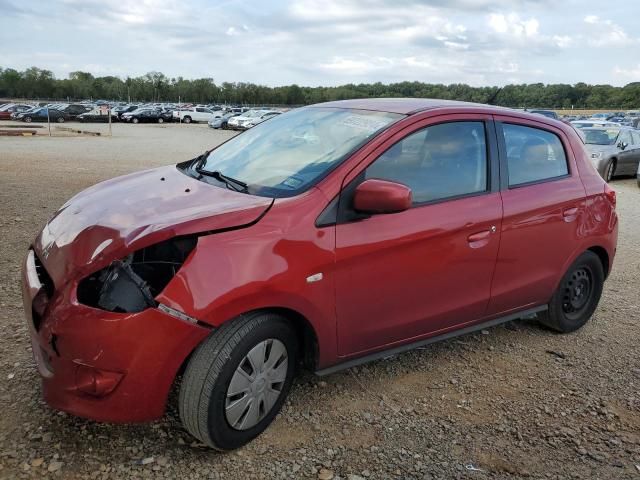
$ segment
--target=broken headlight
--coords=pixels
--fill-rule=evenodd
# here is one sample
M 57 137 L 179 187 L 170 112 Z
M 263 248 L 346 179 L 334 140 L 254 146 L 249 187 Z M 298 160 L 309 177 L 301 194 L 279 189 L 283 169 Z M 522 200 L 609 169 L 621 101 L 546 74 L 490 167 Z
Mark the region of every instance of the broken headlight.
M 184 237 L 171 239 L 139 250 L 129 255 L 123 259 L 114 261 L 108 266 L 83 279 L 78 285 L 77 296 L 80 302 L 89 306 L 113 312 L 125 313 L 142 311 L 147 308 L 157 306 L 155 298 L 167 285 L 175 275 L 197 243 L 197 237 Z

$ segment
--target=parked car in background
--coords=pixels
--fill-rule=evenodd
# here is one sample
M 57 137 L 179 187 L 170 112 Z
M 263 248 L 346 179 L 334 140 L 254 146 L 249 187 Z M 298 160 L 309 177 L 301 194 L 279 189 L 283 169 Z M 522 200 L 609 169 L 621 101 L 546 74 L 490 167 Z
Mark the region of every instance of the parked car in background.
M 112 111 L 119 119 L 125 114 L 136 110 L 141 107 L 138 105 L 122 105 L 124 106 L 119 106 L 114 108 Z
M 77 116 L 76 119 L 81 122 L 88 123 L 109 123 L 109 113 L 108 109 L 102 108 L 97 108 L 87 112 L 86 112 Z M 111 121 L 115 122 L 119 120 L 117 115 L 111 110 Z
M 233 117 L 239 115 L 239 113 L 228 112 L 220 116 L 216 116 L 208 122 L 209 127 L 216 129 L 228 129 L 228 120 Z
M 127 121 L 135 124 L 140 123 L 159 123 L 170 122 L 172 119 L 172 113 L 156 109 L 149 109 L 140 111 L 132 112 L 130 116 L 127 117 Z
M 20 113 L 11 118 L 28 123 L 33 122 L 45 122 L 49 121 L 58 123 L 62 123 L 69 119 L 69 117 L 65 112 L 45 107 L 43 108 L 37 108 Z
M 596 309 L 616 252 L 618 224 L 615 193 L 591 167 L 581 139 L 571 126 L 544 117 L 491 106 L 439 100 L 395 98 L 339 101 L 291 110 L 237 136 L 190 161 L 110 179 L 74 196 L 50 219 L 28 249 L 22 272 L 23 305 L 36 364 L 42 378 L 45 401 L 58 410 L 102 421 L 139 422 L 161 417 L 177 375 L 182 374 L 177 408 L 186 429 L 204 444 L 225 451 L 243 446 L 267 428 L 285 402 L 299 363 L 322 375 L 522 317 L 538 315 L 539 321 L 559 332 L 574 332 L 586 324 Z
M 213 111 L 207 108 L 203 107 L 192 107 L 194 108 L 174 110 L 173 115 L 173 121 L 180 121 L 184 123 L 199 122 L 207 122 L 212 119 L 215 115 Z
M 239 129 L 244 130 L 251 128 L 259 124 L 276 116 L 281 114 L 281 112 L 272 110 L 263 110 L 258 112 L 258 114 L 238 125 Z
M 608 182 L 612 180 L 615 175 L 634 175 L 637 171 L 640 160 L 640 131 L 627 127 L 608 127 L 606 128 L 586 128 L 582 130 L 586 148 L 590 155 L 592 162 L 602 177 Z
M 22 113 L 27 111 L 33 108 L 33 105 L 23 104 L 8 104 L 0 108 L 0 120 L 6 120 L 11 119 L 11 115 L 14 113 Z
M 542 115 L 553 119 L 559 120 L 559 117 L 555 111 L 549 110 L 534 109 L 532 110 L 526 110 L 530 113 Z
M 244 126 L 268 113 L 280 113 L 270 110 L 252 109 L 254 110 L 249 110 L 239 115 L 232 118 L 228 121 L 228 128 L 233 129 L 240 130 L 244 130 L 250 127 Z
M 621 126 L 617 123 L 611 122 L 604 120 L 592 119 L 588 119 L 590 120 L 585 120 L 571 121 L 570 124 L 579 129 L 595 127 L 614 127 Z
M 121 114 L 120 116 L 120 120 L 125 122 L 129 122 L 133 116 L 142 113 L 142 112 L 156 110 L 152 107 L 143 106 L 139 106 L 139 107 L 129 111 Z
M 80 115 L 91 111 L 93 109 L 89 106 L 78 104 L 70 104 L 60 110 L 67 114 L 68 118 L 71 120 L 76 119 Z

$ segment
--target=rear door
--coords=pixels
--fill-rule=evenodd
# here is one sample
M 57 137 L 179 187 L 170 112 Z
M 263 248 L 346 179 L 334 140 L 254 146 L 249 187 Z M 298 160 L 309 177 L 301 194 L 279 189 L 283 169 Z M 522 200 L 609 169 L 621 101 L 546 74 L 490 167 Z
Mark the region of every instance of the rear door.
M 576 163 L 567 138 L 561 130 L 545 124 L 503 116 L 495 116 L 501 164 L 502 197 L 504 213 L 500 246 L 492 288 L 492 296 L 488 311 L 490 315 L 506 314 L 511 311 L 548 303 L 559 279 L 559 270 L 574 253 L 576 243 L 580 236 L 579 226 L 585 213 L 585 190 L 579 177 Z
M 498 250 L 502 207 L 498 183 L 497 151 L 491 117 L 479 115 L 449 115 L 430 119 L 410 127 L 392 137 L 360 167 L 347 176 L 340 199 L 340 219 L 336 228 L 336 306 L 340 356 L 355 355 L 412 341 L 452 329 L 464 323 L 478 321 L 484 316 L 490 297 L 490 286 Z M 351 210 L 354 187 L 370 177 L 404 183 L 412 189 L 414 206 L 405 212 L 361 217 Z

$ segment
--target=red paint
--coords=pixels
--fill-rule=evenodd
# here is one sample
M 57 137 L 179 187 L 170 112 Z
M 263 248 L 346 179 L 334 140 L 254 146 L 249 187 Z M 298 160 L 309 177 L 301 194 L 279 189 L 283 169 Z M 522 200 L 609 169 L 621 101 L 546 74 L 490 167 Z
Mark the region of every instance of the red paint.
M 617 238 L 616 198 L 593 168 L 573 127 L 543 117 L 489 106 L 416 99 L 336 101 L 328 106 L 381 110 L 409 114 L 352 155 L 315 186 L 297 197 L 272 200 L 248 195 L 205 184 L 168 167 L 133 174 L 96 185 L 73 198 L 49 221 L 32 246 L 55 284 L 55 294 L 44 302 L 32 252 L 26 257 L 23 272 L 24 305 L 46 400 L 53 407 L 97 420 L 124 422 L 149 420 L 162 416 L 169 390 L 179 368 L 210 330 L 150 308 L 138 313 L 111 313 L 80 304 L 75 295 L 79 280 L 135 250 L 178 235 L 219 231 L 198 237 L 197 245 L 176 275 L 156 300 L 215 328 L 247 311 L 266 308 L 286 309 L 297 314 L 292 321 L 304 321 L 314 331 L 318 344 L 316 367 L 320 369 L 357 356 L 425 338 L 547 302 L 569 264 L 587 248 L 600 247 L 613 262 Z M 328 204 L 388 147 L 415 130 L 445 121 L 470 120 L 491 122 L 495 119 L 546 128 L 560 136 L 568 156 L 570 175 L 563 179 L 512 189 L 495 189 L 489 193 L 407 208 L 407 188 L 378 181 L 361 185 L 358 204 L 364 211 L 377 194 L 403 211 L 316 228 L 315 223 Z M 38 331 L 31 319 L 33 310 L 43 318 Z M 309 283 L 307 278 L 321 272 L 323 280 Z
M 410 208 L 412 204 L 412 193 L 410 188 L 404 185 L 387 181 L 374 179 L 370 179 L 361 183 L 356 189 L 353 201 L 355 209 L 361 212 L 370 213 L 394 213 L 404 211 Z

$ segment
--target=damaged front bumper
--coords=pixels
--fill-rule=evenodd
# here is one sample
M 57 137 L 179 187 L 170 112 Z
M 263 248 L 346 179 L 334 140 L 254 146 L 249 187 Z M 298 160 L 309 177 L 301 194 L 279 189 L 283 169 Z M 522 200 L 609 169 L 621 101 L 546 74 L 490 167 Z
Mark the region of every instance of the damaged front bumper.
M 210 329 L 177 316 L 169 310 L 152 307 L 133 313 L 120 313 L 106 311 L 79 303 L 76 297 L 77 284 L 73 282 L 54 292 L 33 250 L 29 250 L 23 265 L 22 278 L 23 303 L 31 338 L 34 358 L 43 383 L 44 398 L 51 407 L 79 416 L 101 421 L 130 423 L 153 420 L 163 415 L 169 390 L 183 362 L 193 350 L 209 333 Z

